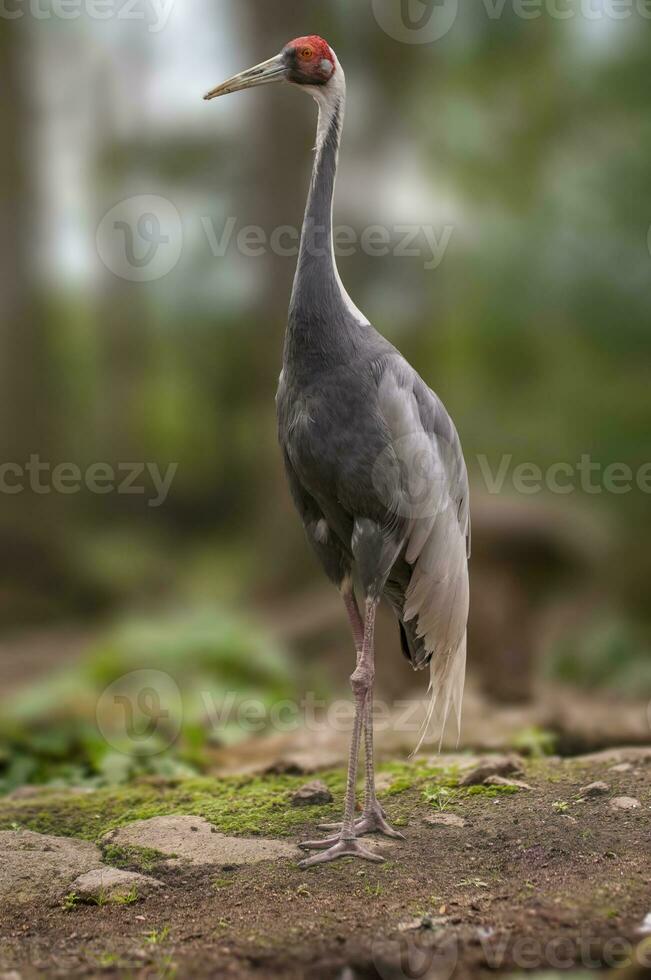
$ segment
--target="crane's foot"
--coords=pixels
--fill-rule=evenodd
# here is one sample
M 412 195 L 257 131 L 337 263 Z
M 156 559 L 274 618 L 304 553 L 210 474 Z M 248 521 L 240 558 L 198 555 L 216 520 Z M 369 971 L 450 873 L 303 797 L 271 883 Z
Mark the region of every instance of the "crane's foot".
M 361 816 L 354 823 L 355 836 L 357 837 L 371 833 L 378 833 L 391 838 L 396 839 L 405 840 L 405 836 L 401 833 L 390 826 L 386 819 L 386 814 L 382 807 L 377 802 L 375 805 L 365 809 Z M 318 829 L 329 831 L 341 830 L 342 824 L 340 823 L 318 825 Z
M 318 864 L 325 863 L 346 857 L 355 857 L 377 863 L 384 863 L 385 857 L 369 849 L 354 839 L 348 840 L 342 840 L 339 836 L 328 840 L 300 843 L 300 847 L 308 849 L 317 849 L 321 852 L 300 862 L 298 866 L 303 870 Z

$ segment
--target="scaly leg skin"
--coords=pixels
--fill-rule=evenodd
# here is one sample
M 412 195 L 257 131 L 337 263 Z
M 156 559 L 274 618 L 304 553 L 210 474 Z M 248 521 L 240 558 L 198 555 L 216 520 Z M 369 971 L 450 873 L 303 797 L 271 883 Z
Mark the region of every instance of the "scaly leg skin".
M 383 857 L 367 848 L 355 839 L 354 814 L 358 759 L 361 737 L 361 731 L 372 686 L 374 669 L 373 658 L 373 645 L 375 614 L 377 606 L 377 601 L 367 600 L 363 644 L 356 668 L 351 678 L 351 683 L 355 699 L 355 716 L 350 751 L 343 825 L 339 834 L 334 840 L 304 842 L 300 846 L 306 849 L 320 850 L 322 852 L 299 862 L 299 867 L 303 869 L 343 857 L 352 856 L 379 863 L 384 861 Z
M 372 699 L 370 695 L 365 706 L 364 723 L 365 756 L 366 772 L 365 800 L 362 815 L 354 823 L 355 836 L 360 836 L 371 833 L 378 833 L 394 839 L 406 840 L 404 835 L 395 829 L 387 822 L 385 813 L 376 796 L 374 771 L 373 746 L 373 713 Z M 339 823 L 318 825 L 318 829 L 329 831 L 340 830 L 343 825 Z
M 405 840 L 404 835 L 392 828 L 387 821 L 385 812 L 377 800 L 375 784 L 373 748 L 373 712 L 372 694 L 370 690 L 364 709 L 364 732 L 366 779 L 364 808 L 361 816 L 353 823 L 356 836 L 372 833 L 378 833 L 391 838 Z M 364 632 L 364 627 L 352 589 L 343 592 L 343 598 L 350 621 L 359 661 Z M 339 831 L 342 827 L 341 823 L 320 824 L 318 829 L 328 831 Z M 334 837 L 323 844 L 333 843 L 338 839 Z

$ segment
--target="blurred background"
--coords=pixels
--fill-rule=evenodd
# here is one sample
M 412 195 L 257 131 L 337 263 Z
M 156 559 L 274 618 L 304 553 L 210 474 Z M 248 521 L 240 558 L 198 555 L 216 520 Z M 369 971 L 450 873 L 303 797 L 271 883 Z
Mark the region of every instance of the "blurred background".
M 6 792 L 31 782 L 111 782 L 142 772 L 208 771 L 241 765 L 308 765 L 317 750 L 300 726 L 280 734 L 266 713 L 254 737 L 237 720 L 215 725 L 204 692 L 220 703 L 230 690 L 268 706 L 312 692 L 323 698 L 345 695 L 353 654 L 340 601 L 315 563 L 288 498 L 275 439 L 274 397 L 295 258 L 283 227 L 300 228 L 314 143 L 315 106 L 285 85 L 206 105 L 200 96 L 220 80 L 275 53 L 292 37 L 315 32 L 328 38 L 346 69 L 349 93 L 335 220 L 348 228 L 339 270 L 354 300 L 442 396 L 459 429 L 470 470 L 474 518 L 468 696 L 462 745 L 568 752 L 620 742 L 648 741 L 651 440 L 649 385 L 651 154 L 649 9 L 601 1 L 534 4 L 317 0 L 141 0 L 129 6 L 117 0 L 7 0 L 0 15 L 0 372 L 1 426 L 0 589 L 0 788 Z M 106 686 L 143 668 L 170 676 L 181 695 L 158 752 L 128 752 L 95 716 Z M 425 691 L 400 656 L 395 624 L 385 615 L 379 637 L 378 695 L 389 704 Z M 362 237 L 376 225 L 387 235 L 386 249 Z M 415 741 L 404 733 L 383 750 L 401 753 Z M 340 758 L 323 731 L 320 761 Z

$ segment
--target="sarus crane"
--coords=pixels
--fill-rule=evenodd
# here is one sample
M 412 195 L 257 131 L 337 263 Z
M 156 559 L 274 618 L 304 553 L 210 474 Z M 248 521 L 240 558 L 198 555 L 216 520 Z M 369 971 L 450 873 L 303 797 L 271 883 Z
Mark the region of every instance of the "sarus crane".
M 235 76 L 204 95 L 205 100 L 270 83 L 287 82 L 308 92 L 318 103 L 316 151 L 291 300 L 277 398 L 278 435 L 291 494 L 310 542 L 328 577 L 340 591 L 352 627 L 357 663 L 350 679 L 355 703 L 343 821 L 319 829 L 337 832 L 326 839 L 304 842 L 301 847 L 318 852 L 301 862 L 301 868 L 351 855 L 376 862 L 384 858 L 358 839 L 373 832 L 404 839 L 389 823 L 376 795 L 373 754 L 374 627 L 378 602 L 384 597 L 397 615 L 402 652 L 416 670 L 430 666 L 430 702 L 420 739 L 436 725 L 441 736 L 451 709 L 459 721 L 465 674 L 470 528 L 468 476 L 457 431 L 443 404 L 393 345 L 377 332 L 348 296 L 338 272 L 333 246 L 333 200 L 346 93 L 344 71 L 329 43 L 317 36 L 305 36 L 289 42 L 277 56 Z M 356 820 L 355 803 L 358 759 L 363 736 L 366 784 L 363 811 Z M 354 581 L 364 596 L 363 616 L 356 600 Z

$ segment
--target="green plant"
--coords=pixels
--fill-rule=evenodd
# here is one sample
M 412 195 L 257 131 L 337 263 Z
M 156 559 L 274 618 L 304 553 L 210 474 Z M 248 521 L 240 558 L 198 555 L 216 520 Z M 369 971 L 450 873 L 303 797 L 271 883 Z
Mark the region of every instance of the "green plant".
M 213 889 L 218 890 L 230 887 L 233 883 L 233 879 L 228 877 L 220 877 L 213 880 Z
M 62 904 L 62 908 L 66 911 L 72 911 L 78 906 L 80 902 L 80 898 L 76 892 L 69 892 L 64 898 Z
M 97 962 L 100 967 L 107 968 L 115 965 L 119 962 L 119 958 L 118 954 L 109 952 L 104 952 L 97 957 Z
M 375 897 L 379 897 L 383 892 L 383 886 L 379 883 L 365 885 L 365 893 L 370 896 Z
M 111 901 L 118 905 L 130 905 L 136 903 L 139 897 L 136 886 L 133 886 L 129 892 L 125 894 L 116 894 Z
M 436 809 L 440 811 L 446 810 L 455 800 L 458 795 L 457 792 L 446 787 L 437 786 L 431 789 L 426 789 L 423 794 L 425 800 Z

